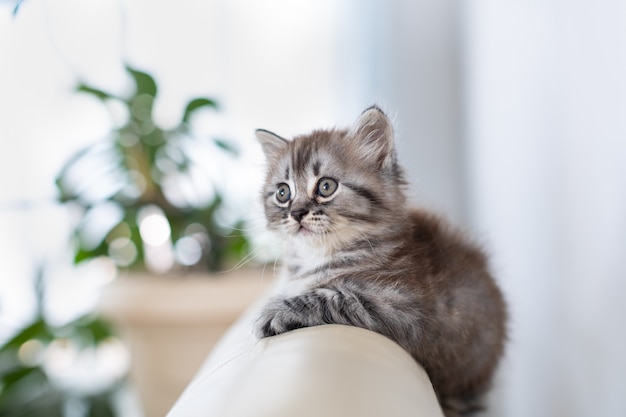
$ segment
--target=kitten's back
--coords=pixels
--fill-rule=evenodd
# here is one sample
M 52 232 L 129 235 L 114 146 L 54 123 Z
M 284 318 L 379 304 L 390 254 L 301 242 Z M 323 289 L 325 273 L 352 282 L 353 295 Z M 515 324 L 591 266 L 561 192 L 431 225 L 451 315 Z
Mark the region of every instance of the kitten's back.
M 506 310 L 504 299 L 489 271 L 488 262 L 484 252 L 461 232 L 451 227 L 438 216 L 421 210 L 413 209 L 409 213 L 411 233 L 407 233 L 403 253 L 399 253 L 398 261 L 411 263 L 411 271 L 403 282 L 419 297 L 418 301 L 425 315 L 423 340 L 412 353 L 424 365 L 435 380 L 433 382 L 443 396 L 473 397 L 485 392 L 504 349 Z M 427 346 L 438 346 L 434 351 Z

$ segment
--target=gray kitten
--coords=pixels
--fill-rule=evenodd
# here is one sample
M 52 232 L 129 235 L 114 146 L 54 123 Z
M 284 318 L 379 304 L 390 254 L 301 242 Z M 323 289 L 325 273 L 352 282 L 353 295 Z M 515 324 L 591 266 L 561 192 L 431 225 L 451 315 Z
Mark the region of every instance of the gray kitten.
M 452 229 L 437 216 L 408 206 L 404 192 L 405 184 L 402 170 L 397 163 L 391 122 L 378 107 L 366 109 L 350 130 L 319 130 L 288 141 L 266 130 L 258 130 L 257 135 L 269 162 L 263 198 L 268 228 L 279 233 L 287 243 L 283 269 L 284 287 L 263 308 L 256 322 L 256 334 L 260 339 L 304 327 L 335 323 L 365 328 L 389 337 L 408 351 L 427 370 L 446 416 L 468 415 L 481 408 L 480 399 L 488 389 L 495 369 L 502 354 L 505 340 L 506 310 L 502 295 L 489 272 L 485 255 L 462 234 Z

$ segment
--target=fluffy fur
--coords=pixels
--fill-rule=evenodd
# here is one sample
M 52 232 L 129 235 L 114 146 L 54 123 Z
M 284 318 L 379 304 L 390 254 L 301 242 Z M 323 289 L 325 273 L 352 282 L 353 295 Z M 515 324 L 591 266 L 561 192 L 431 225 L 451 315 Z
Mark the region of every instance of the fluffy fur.
M 289 141 L 261 129 L 256 133 L 268 160 L 268 169 L 263 197 L 268 228 L 278 233 L 288 242 L 283 261 L 283 285 L 279 293 L 264 306 L 256 322 L 256 333 L 259 339 L 299 328 L 332 323 L 362 327 L 389 337 L 406 349 L 427 371 L 447 417 L 467 415 L 480 408 L 480 399 L 487 390 L 504 347 L 506 313 L 503 298 L 489 272 L 485 255 L 461 233 L 451 228 L 437 216 L 408 206 L 404 192 L 405 182 L 402 171 L 397 162 L 391 123 L 380 109 L 373 107 L 364 112 L 350 130 L 319 130 Z

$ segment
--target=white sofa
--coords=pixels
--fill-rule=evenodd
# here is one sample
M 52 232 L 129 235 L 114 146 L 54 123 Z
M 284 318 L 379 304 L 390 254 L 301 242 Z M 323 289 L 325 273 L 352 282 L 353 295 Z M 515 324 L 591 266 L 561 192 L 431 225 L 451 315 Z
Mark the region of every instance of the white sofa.
M 219 343 L 167 416 L 172 417 L 263 417 L 350 416 L 439 417 L 443 416 L 429 379 L 424 371 L 400 346 L 383 336 L 360 328 L 338 325 L 327 325 L 301 329 L 258 341 L 250 334 L 251 312 L 237 323 Z

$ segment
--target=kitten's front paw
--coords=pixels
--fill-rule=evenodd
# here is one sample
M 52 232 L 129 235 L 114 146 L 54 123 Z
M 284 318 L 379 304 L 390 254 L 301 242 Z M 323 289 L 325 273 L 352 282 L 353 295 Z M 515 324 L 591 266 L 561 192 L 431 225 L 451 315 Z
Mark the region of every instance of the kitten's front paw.
M 289 308 L 289 303 L 284 299 L 274 299 L 267 305 L 263 309 L 254 324 L 254 330 L 255 336 L 259 339 L 276 335 L 307 326 L 302 317 L 295 311 Z
M 261 339 L 266 337 L 270 337 L 276 335 L 280 333 L 275 327 L 272 323 L 274 319 L 274 317 L 266 312 L 262 312 L 264 313 L 258 318 L 254 324 L 254 333 L 257 339 Z

